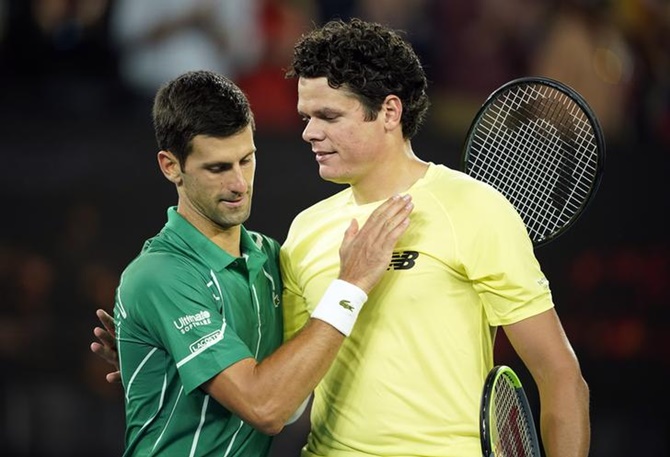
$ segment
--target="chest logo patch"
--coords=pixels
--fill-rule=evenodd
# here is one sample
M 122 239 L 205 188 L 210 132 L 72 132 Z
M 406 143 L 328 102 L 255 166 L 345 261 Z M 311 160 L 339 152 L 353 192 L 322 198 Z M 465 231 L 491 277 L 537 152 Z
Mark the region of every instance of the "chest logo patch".
M 392 258 L 387 270 L 406 270 L 410 269 L 414 267 L 416 263 L 416 259 L 419 257 L 419 253 L 416 251 L 396 251 L 392 253 Z

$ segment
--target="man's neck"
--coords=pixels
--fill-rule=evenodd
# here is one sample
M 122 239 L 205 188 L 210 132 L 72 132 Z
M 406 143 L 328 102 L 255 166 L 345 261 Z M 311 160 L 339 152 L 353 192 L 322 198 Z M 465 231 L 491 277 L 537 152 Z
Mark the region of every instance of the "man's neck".
M 213 236 L 209 236 L 209 239 L 222 249 L 234 257 L 241 257 L 241 230 L 240 226 L 237 226 L 225 231 L 221 231 Z
M 361 205 L 385 200 L 393 195 L 405 193 L 420 179 L 426 174 L 428 167 L 428 163 L 420 160 L 415 156 L 412 156 L 399 161 L 378 166 L 359 181 L 351 185 L 354 198 L 357 204 Z
M 220 248 L 232 256 L 237 257 L 241 257 L 241 225 L 237 225 L 227 228 L 223 228 L 205 217 L 195 212 L 186 210 L 179 205 L 177 211 L 198 230 Z

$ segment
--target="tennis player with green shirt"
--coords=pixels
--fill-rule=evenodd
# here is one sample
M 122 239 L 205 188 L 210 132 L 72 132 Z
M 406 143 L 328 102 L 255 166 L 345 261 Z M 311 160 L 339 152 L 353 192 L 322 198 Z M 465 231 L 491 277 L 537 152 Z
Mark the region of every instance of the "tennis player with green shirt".
M 153 113 L 155 130 L 159 147 L 158 162 L 163 175 L 177 187 L 178 205 L 167 210 L 167 223 L 157 235 L 145 242 L 140 254 L 124 270 L 117 289 L 114 314 L 120 373 L 125 395 L 126 425 L 126 455 L 215 456 L 265 456 L 269 451 L 271 440 L 302 406 L 330 365 L 372 288 L 386 270 L 396 240 L 407 228 L 412 205 L 409 197 L 395 196 L 387 200 L 362 228 L 354 221 L 339 233 L 341 265 L 309 322 L 292 340 L 282 345 L 281 283 L 278 242 L 242 226 L 250 214 L 255 166 L 252 114 L 245 96 L 233 83 L 221 76 L 205 71 L 188 73 L 166 84 L 156 95 Z
M 540 268 L 523 222 L 511 204 L 491 187 L 454 170 L 418 159 L 410 145 L 428 109 L 426 76 L 414 51 L 397 33 L 380 25 L 355 20 L 331 22 L 304 35 L 295 47 L 293 61 L 286 75 L 297 78 L 298 110 L 306 123 L 302 136 L 310 145 L 322 179 L 347 185 L 345 189 L 301 212 L 294 220 L 281 250 L 285 339 L 289 339 L 305 325 L 323 293 L 338 273 L 337 236 L 352 218 L 363 221 L 381 201 L 396 193 L 408 193 L 413 199 L 412 225 L 397 243 L 388 271 L 371 294 L 352 332 L 341 347 L 333 365 L 315 390 L 309 438 L 301 456 L 356 457 L 374 456 L 481 457 L 478 422 L 480 397 L 486 375 L 493 365 L 493 348 L 496 329 L 501 327 L 537 383 L 541 405 L 541 436 L 548 457 L 587 457 L 590 438 L 587 388 L 578 362 L 555 311 L 548 282 Z

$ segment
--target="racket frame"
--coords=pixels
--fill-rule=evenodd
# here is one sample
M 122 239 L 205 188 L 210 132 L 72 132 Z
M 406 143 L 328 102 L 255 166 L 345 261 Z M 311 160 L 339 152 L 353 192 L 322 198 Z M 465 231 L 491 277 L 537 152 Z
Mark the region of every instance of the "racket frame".
M 510 382 L 512 385 L 522 408 L 521 414 L 525 415 L 528 426 L 528 434 L 532 443 L 533 450 L 531 455 L 522 457 L 541 457 L 539 441 L 532 412 L 526 395 L 518 375 L 509 366 L 503 365 L 497 365 L 490 370 L 486 378 L 482 392 L 480 410 L 480 434 L 482 453 L 483 457 L 500 457 L 495 455 L 495 447 L 491 433 L 493 429 L 491 420 L 495 405 L 494 402 L 494 396 L 495 388 L 499 382 Z
M 592 127 L 598 153 L 598 158 L 595 168 L 593 182 L 585 199 L 575 211 L 572 217 L 558 229 L 541 239 L 532 239 L 533 245 L 536 248 L 546 244 L 563 234 L 577 221 L 591 202 L 600 185 L 604 171 L 606 152 L 604 135 L 600 124 L 596 116 L 584 98 L 576 91 L 569 86 L 552 78 L 536 76 L 528 76 L 511 80 L 499 87 L 489 95 L 476 114 L 468 130 L 462 150 L 460 169 L 468 174 L 470 153 L 475 133 L 479 125 L 480 120 L 487 112 L 490 106 L 504 93 L 518 86 L 537 84 L 546 86 L 563 93 L 574 101 L 584 114 Z

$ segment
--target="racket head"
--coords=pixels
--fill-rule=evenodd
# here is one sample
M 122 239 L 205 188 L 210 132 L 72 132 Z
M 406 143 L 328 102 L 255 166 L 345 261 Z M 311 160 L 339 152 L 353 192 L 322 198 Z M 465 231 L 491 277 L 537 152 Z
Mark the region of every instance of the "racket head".
M 497 365 L 487 375 L 482 393 L 480 412 L 480 433 L 482 453 L 484 457 L 541 457 L 539 442 L 530 406 L 518 376 L 510 367 L 503 365 Z
M 598 119 L 582 96 L 570 87 L 558 81 L 543 77 L 525 77 L 510 81 L 498 88 L 486 99 L 473 120 L 466 137 L 461 160 L 461 169 L 467 174 L 496 188 L 513 204 L 523 220 L 534 246 L 538 247 L 555 239 L 573 225 L 592 200 L 600 184 L 605 164 L 605 139 Z

